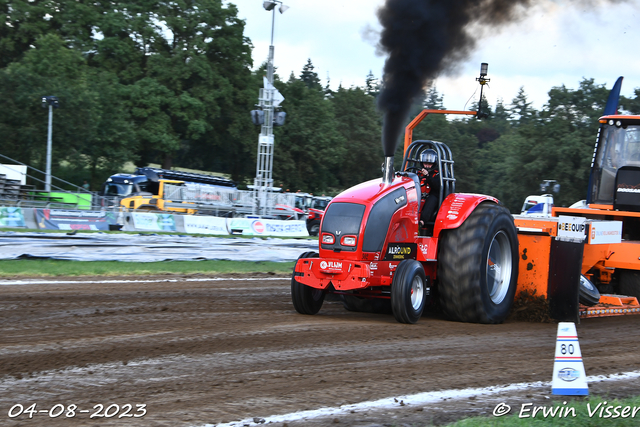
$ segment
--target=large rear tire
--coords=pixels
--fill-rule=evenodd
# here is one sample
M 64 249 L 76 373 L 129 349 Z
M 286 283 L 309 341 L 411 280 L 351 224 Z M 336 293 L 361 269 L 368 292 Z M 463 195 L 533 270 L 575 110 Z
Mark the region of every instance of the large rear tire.
M 619 275 L 620 273 L 620 294 L 626 296 L 632 296 L 638 298 L 640 301 L 640 272 L 635 270 L 621 269 Z
M 398 266 L 394 275 L 391 290 L 391 306 L 393 314 L 398 322 L 412 324 L 417 322 L 420 318 L 425 307 L 426 297 L 425 272 L 419 261 L 408 259 L 401 262 Z
M 324 301 L 325 293 L 323 290 L 310 287 L 300 283 L 296 280 L 295 269 L 293 270 L 291 281 L 291 292 L 293 305 L 297 312 L 301 314 L 313 315 L 318 313 L 322 306 Z M 297 259 L 308 258 L 317 258 L 318 254 L 314 252 L 305 252 Z
M 483 203 L 477 207 L 459 228 L 445 231 L 441 238 L 438 262 L 439 292 L 441 306 L 446 314 L 454 320 L 478 323 L 500 323 L 504 321 L 512 307 L 516 291 L 518 272 L 518 238 L 512 215 L 506 208 L 492 203 Z

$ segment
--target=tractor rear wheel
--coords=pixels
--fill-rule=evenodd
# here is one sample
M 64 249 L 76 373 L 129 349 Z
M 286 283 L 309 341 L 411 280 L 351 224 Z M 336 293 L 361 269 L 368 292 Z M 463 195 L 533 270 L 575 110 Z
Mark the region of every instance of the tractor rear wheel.
M 441 238 L 438 262 L 439 292 L 441 305 L 447 315 L 454 320 L 478 323 L 499 323 L 505 320 L 513 304 L 516 290 L 518 273 L 518 240 L 513 218 L 507 208 L 491 203 L 483 203 L 477 207 L 459 228 L 445 231 Z
M 398 266 L 394 274 L 391 289 L 391 306 L 393 314 L 397 321 L 401 323 L 416 323 L 420 318 L 424 309 L 426 300 L 425 279 L 425 272 L 420 262 L 410 259 L 402 261 Z
M 640 299 L 640 272 L 635 270 L 621 269 L 620 272 L 620 294 L 627 296 L 632 296 Z
M 300 283 L 296 280 L 295 267 L 291 279 L 291 290 L 292 300 L 294 307 L 298 313 L 312 315 L 317 314 L 323 305 L 325 294 L 324 290 L 313 288 Z M 318 254 L 314 252 L 305 252 L 297 259 L 308 258 L 317 258 Z

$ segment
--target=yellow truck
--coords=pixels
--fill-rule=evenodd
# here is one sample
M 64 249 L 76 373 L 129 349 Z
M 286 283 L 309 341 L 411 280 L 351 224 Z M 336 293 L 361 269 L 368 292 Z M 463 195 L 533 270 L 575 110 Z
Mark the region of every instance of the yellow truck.
M 204 209 L 213 209 L 223 212 L 233 208 L 237 189 L 235 182 L 229 179 L 217 176 L 178 171 L 150 167 L 136 168 L 135 174 L 127 174 L 121 173 L 110 176 L 104 184 L 100 193 L 105 205 L 114 206 L 120 206 L 132 210 L 163 211 L 192 214 Z
M 190 214 L 195 214 L 197 211 L 197 206 L 195 203 L 179 200 L 175 201 L 171 200 L 180 193 L 175 191 L 175 187 L 180 188 L 186 186 L 183 181 L 160 179 L 158 182 L 158 194 L 139 194 L 124 198 L 120 200 L 121 205 L 131 210 L 144 211 L 163 211 Z M 168 190 L 173 190 L 170 195 Z

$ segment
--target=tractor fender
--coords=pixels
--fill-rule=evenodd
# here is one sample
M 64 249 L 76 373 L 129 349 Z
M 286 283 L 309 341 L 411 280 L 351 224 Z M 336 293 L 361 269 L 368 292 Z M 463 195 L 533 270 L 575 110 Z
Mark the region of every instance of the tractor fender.
M 434 230 L 434 237 L 438 237 L 441 230 L 454 229 L 460 227 L 463 223 L 480 203 L 487 202 L 499 204 L 499 200 L 493 197 L 485 195 L 461 193 L 452 193 L 447 196 L 443 202 L 438 212 L 435 223 Z

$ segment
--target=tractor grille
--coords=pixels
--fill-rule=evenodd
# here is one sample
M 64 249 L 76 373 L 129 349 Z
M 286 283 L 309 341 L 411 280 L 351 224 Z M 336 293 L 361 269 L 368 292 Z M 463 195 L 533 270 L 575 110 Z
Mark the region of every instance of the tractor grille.
M 320 235 L 321 242 L 323 233 L 331 233 L 335 238 L 334 244 L 329 244 L 321 243 L 321 248 L 325 249 L 334 250 L 355 251 L 356 247 L 341 246 L 340 241 L 341 236 L 350 235 L 358 236 L 360 231 L 360 227 L 365 209 L 365 206 L 360 204 L 335 202 L 331 204 L 325 213 L 322 224 L 322 229 Z

